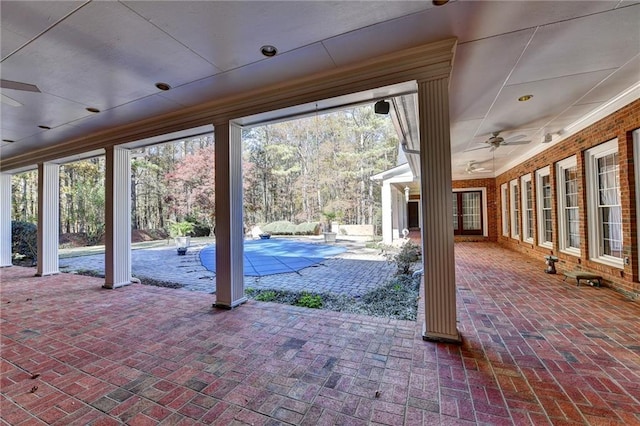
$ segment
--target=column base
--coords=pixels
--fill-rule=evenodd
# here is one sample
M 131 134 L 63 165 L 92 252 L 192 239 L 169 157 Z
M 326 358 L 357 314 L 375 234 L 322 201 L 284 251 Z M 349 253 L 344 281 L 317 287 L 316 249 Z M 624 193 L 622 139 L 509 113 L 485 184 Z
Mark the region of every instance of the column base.
M 231 305 L 223 303 L 217 302 L 212 305 L 212 307 L 220 309 L 230 310 L 235 308 L 245 303 L 248 299 L 244 297 L 232 303 Z
M 130 285 L 134 283 L 134 281 L 133 280 L 128 282 L 115 284 L 103 284 L 102 288 L 107 289 L 115 289 L 123 287 Z
M 462 337 L 458 330 L 456 330 L 456 336 L 449 335 L 445 335 L 434 333 L 428 333 L 426 330 L 426 323 L 423 327 L 422 340 L 426 341 L 438 343 L 443 343 L 461 345 L 462 343 Z
M 37 273 L 34 275 L 37 277 L 43 277 L 48 276 L 61 274 L 59 273 L 61 272 L 57 271 L 55 272 Z

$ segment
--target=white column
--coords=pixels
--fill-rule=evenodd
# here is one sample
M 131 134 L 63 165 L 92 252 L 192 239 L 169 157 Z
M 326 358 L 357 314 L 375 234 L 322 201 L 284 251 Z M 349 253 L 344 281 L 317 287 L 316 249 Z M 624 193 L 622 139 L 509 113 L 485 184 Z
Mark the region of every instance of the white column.
M 38 227 L 37 234 L 38 238 L 37 247 L 37 276 L 45 276 L 59 273 L 58 251 L 59 239 L 59 165 L 51 163 L 40 163 L 38 166 Z
M 11 216 L 11 175 L 6 173 L 0 173 L 0 267 L 5 267 L 12 266 L 12 239 Z
M 106 149 L 105 204 L 105 288 L 113 289 L 131 284 L 131 184 L 130 151 L 119 147 L 111 147 Z
M 392 198 L 391 185 L 389 181 L 385 180 L 382 185 L 381 196 L 382 222 L 382 235 L 384 244 L 391 244 L 393 240 L 393 218 L 392 214 L 393 210 L 392 203 Z
M 227 309 L 231 309 L 247 301 L 244 294 L 243 251 L 243 205 L 242 182 L 242 151 L 241 128 L 231 123 L 215 124 L 215 190 L 216 212 L 216 302 L 214 306 Z
M 422 239 L 423 266 L 424 270 L 423 281 L 425 288 L 425 323 L 423 337 L 426 340 L 457 342 L 461 341 L 457 328 L 454 244 L 453 236 L 451 154 L 448 91 L 448 77 L 434 80 L 418 82 L 418 94 L 420 131 L 421 205 L 423 214 Z

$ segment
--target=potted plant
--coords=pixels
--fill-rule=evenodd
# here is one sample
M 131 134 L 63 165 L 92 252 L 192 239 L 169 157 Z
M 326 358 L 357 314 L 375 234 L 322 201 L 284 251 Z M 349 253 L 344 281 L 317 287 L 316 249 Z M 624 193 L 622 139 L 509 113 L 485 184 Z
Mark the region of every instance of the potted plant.
M 193 231 L 194 227 L 193 223 L 186 221 L 182 221 L 180 222 L 172 222 L 170 225 L 170 232 L 174 239 L 176 246 L 178 255 L 185 255 L 190 244 L 190 237 L 188 234 Z
M 323 212 L 324 218 L 325 216 L 326 223 L 323 234 L 324 236 L 325 242 L 336 242 L 336 238 L 337 234 L 336 232 L 332 232 L 332 222 L 336 217 L 336 213 L 332 211 L 333 212 Z

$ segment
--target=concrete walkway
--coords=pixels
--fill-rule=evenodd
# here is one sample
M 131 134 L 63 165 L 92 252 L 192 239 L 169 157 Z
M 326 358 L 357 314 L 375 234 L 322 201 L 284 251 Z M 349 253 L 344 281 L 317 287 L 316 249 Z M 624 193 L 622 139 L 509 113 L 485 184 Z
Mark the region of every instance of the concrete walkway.
M 317 265 L 303 269 L 296 273 L 288 273 L 258 277 L 245 276 L 245 288 L 272 289 L 298 291 L 302 290 L 319 293 L 325 292 L 355 296 L 360 296 L 370 290 L 378 287 L 393 277 L 396 269 L 394 264 L 387 261 L 377 249 L 367 248 L 364 240 L 354 237 L 347 239 L 340 239 L 335 243 L 348 248 L 346 252 L 325 261 Z M 181 284 L 185 290 L 215 293 L 215 274 L 203 267 L 198 254 L 211 241 L 197 241 L 192 243 L 186 255 L 178 256 L 175 247 L 171 244 L 157 247 L 132 250 L 132 274 L 143 282 L 154 280 Z M 104 253 L 90 255 L 60 258 L 59 264 L 61 272 L 91 271 L 104 275 Z M 310 237 L 310 242 L 321 242 L 316 238 Z

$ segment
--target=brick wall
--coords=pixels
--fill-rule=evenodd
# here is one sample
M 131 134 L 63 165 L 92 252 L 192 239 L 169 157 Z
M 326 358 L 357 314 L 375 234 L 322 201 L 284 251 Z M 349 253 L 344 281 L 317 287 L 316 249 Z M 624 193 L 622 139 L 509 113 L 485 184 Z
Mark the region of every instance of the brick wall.
M 540 263 L 540 269 L 544 270 L 544 256 L 550 254 L 557 256 L 561 261 L 556 265 L 559 273 L 568 270 L 580 269 L 597 273 L 603 276 L 606 284 L 634 297 L 640 297 L 637 232 L 635 184 L 632 131 L 640 127 L 640 100 L 636 100 L 618 111 L 522 163 L 497 177 L 494 187 L 496 226 L 501 223 L 501 199 L 500 186 L 529 173 L 533 175 L 532 183 L 535 195 L 535 171 L 546 166 L 550 166 L 553 203 L 552 215 L 553 227 L 553 249 L 538 246 L 537 226 L 534 232 L 534 244 L 523 242 L 521 234 L 519 241 L 496 232 L 498 244 L 527 254 Z M 629 264 L 620 269 L 590 260 L 588 245 L 587 210 L 584 152 L 588 149 L 616 138 L 618 142 L 623 230 L 623 256 L 629 258 Z M 577 157 L 580 227 L 581 253 L 579 257 L 559 252 L 558 239 L 557 194 L 557 180 L 555 163 L 573 155 Z M 537 223 L 537 210 L 534 196 L 534 223 Z M 521 216 L 517 219 L 522 222 Z

